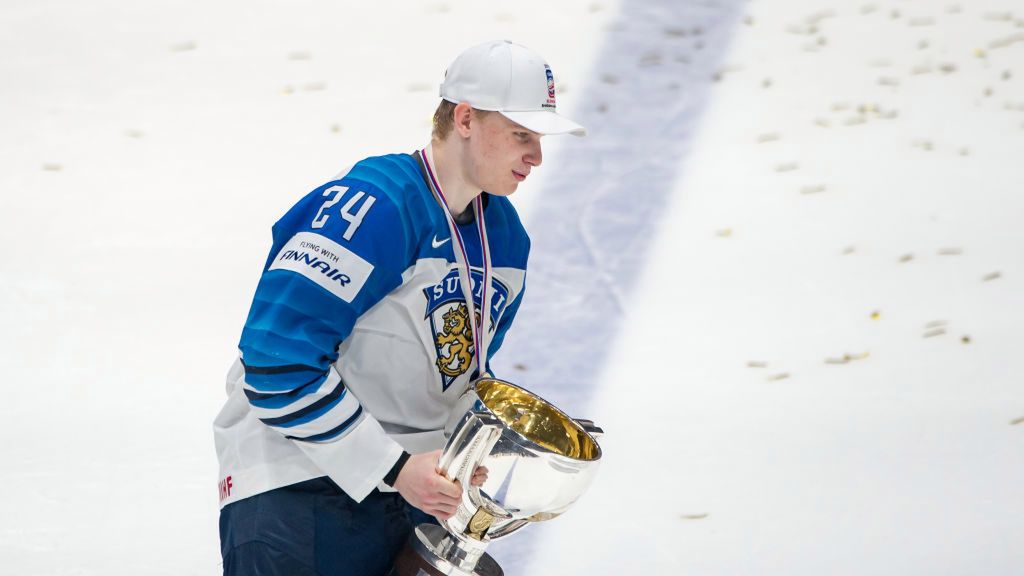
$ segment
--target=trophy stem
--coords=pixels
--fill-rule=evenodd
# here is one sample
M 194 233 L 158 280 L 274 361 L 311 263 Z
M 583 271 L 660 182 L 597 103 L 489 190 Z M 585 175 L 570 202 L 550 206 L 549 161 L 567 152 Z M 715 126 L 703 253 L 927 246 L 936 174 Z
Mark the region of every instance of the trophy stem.
M 465 541 L 454 537 L 450 534 L 446 534 L 446 536 L 441 540 L 439 553 L 440 557 L 468 573 L 472 573 L 482 555 L 485 553 L 486 544 L 475 545 L 477 541 Z
M 428 524 L 420 524 L 414 531 L 409 544 L 399 557 L 395 573 L 401 576 L 503 576 L 503 571 L 489 554 L 484 553 L 488 543 L 473 541 L 463 541 L 451 535 L 439 526 Z

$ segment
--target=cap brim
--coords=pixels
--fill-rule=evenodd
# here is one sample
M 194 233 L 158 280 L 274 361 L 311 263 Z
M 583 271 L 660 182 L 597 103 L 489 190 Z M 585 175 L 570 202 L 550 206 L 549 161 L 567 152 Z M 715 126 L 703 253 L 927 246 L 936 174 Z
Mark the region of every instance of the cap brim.
M 587 132 L 584 127 L 552 111 L 542 110 L 538 111 L 501 111 L 502 115 L 516 123 L 534 132 L 546 135 L 569 134 L 576 136 L 585 136 Z

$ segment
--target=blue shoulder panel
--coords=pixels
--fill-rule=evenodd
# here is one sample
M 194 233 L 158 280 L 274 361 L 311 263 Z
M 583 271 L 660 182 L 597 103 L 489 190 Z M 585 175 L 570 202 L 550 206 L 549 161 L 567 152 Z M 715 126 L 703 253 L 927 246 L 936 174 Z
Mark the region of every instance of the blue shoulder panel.
M 400 284 L 402 272 L 415 261 L 416 221 L 415 183 L 408 166 L 398 157 L 371 158 L 358 164 L 344 178 L 321 185 L 302 199 L 274 225 L 272 245 L 239 344 L 246 370 L 246 395 L 262 421 L 292 438 L 314 441 L 332 438 L 344 432 L 336 423 L 354 424 L 361 408 L 354 396 L 345 394 L 344 384 L 331 369 L 338 345 L 349 335 L 358 318 Z

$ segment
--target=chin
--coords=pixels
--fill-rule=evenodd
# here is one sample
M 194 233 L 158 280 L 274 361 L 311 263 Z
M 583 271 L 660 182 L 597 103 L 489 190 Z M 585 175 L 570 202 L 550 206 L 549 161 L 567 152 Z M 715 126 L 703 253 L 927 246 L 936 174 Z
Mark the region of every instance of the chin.
M 517 190 L 518 186 L 518 181 L 511 184 L 503 187 L 496 187 L 487 190 L 489 194 L 500 196 L 510 196 Z

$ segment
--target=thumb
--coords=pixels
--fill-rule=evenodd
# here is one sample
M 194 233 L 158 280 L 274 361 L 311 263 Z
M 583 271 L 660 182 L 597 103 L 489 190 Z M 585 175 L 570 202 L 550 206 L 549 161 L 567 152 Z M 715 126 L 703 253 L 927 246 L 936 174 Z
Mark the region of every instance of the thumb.
M 436 473 L 442 476 L 446 477 L 445 472 L 440 465 L 440 458 L 442 454 L 442 450 L 439 449 L 429 453 L 434 464 L 434 468 Z

